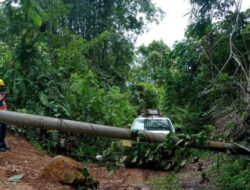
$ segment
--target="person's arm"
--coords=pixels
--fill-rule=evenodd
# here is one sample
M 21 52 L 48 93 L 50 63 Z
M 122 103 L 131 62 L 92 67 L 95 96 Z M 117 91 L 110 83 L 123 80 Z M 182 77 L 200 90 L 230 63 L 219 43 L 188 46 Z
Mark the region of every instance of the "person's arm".
M 4 97 L 2 93 L 0 93 L 0 103 L 2 103 L 3 102 L 5 97 Z
M 6 99 L 9 94 L 7 93 L 3 95 L 2 101 L 4 101 Z
M 1 102 L 5 100 L 9 94 L 8 92 L 4 93 L 6 92 L 1 92 L 0 95 L 0 100 Z

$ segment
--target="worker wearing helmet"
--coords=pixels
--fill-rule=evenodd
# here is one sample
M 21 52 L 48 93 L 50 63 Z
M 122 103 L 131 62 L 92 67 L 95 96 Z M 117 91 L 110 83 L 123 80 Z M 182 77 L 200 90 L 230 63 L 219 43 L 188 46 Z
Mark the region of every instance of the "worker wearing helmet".
M 5 100 L 8 94 L 8 93 L 5 92 L 5 85 L 3 80 L 1 78 L 0 80 L 0 111 L 5 111 L 7 110 L 7 106 Z M 9 149 L 6 145 L 5 143 L 6 129 L 6 124 L 2 123 L 0 123 L 0 152 L 3 152 Z

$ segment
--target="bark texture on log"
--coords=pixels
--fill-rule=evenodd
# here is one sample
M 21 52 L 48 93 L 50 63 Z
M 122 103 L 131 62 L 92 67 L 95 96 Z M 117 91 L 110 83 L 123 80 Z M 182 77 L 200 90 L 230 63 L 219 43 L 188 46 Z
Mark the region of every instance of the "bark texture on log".
M 15 112 L 7 111 L 0 111 L 0 122 L 4 122 L 3 123 L 34 128 L 40 128 L 46 130 L 56 130 L 66 132 L 70 132 L 74 133 L 87 135 L 92 136 L 106 137 L 113 138 L 127 139 L 131 139 L 133 135 L 130 129 L 114 127 L 110 126 L 95 124 L 76 121 L 49 117 L 42 116 Z M 234 153 L 237 153 L 246 155 L 250 155 L 250 149 L 247 148 L 238 144 L 217 142 L 213 141 L 209 141 L 206 143 L 201 145 L 197 144 L 192 144 L 188 146 L 190 147 L 204 149 L 209 149 L 219 151 L 225 151 L 229 150 Z M 150 142 L 164 142 L 166 138 L 166 134 L 156 133 L 142 131 L 138 134 L 144 137 L 143 140 Z

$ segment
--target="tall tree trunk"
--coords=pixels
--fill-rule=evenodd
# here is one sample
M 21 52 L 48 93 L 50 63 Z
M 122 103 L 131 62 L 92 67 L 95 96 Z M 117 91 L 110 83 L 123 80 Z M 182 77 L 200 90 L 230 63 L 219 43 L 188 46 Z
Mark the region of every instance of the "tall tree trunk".
M 250 79 L 247 80 L 246 95 L 246 104 L 247 104 L 246 108 L 249 113 L 250 113 Z
M 248 54 L 248 74 L 247 83 L 246 92 L 246 96 L 247 110 L 249 113 L 250 116 L 250 54 Z

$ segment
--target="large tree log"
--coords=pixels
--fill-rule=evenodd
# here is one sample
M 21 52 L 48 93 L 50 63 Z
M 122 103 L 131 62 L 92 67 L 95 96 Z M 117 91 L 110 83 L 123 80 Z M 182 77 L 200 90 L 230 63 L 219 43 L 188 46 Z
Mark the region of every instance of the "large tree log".
M 133 135 L 130 129 L 114 127 L 110 126 L 95 124 L 76 121 L 49 117 L 42 116 L 15 112 L 7 111 L 0 111 L 0 122 L 8 124 L 12 124 L 20 127 L 24 126 L 25 127 L 38 128 L 46 130 L 56 130 L 65 132 L 69 132 L 91 136 L 107 137 L 114 138 L 127 139 L 131 139 Z M 250 155 L 250 150 L 247 148 L 238 144 L 226 143 L 212 141 L 208 141 L 207 143 L 199 145 L 200 144 L 190 144 L 189 147 L 204 149 L 209 149 L 217 151 L 230 151 L 237 154 Z M 139 132 L 143 136 L 145 141 L 152 142 L 163 142 L 166 138 L 165 134 L 145 132 Z

